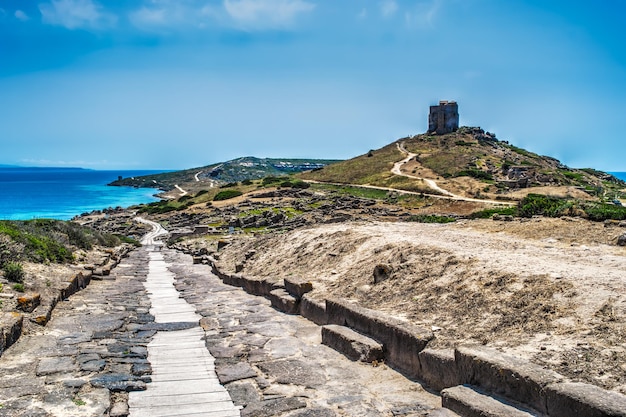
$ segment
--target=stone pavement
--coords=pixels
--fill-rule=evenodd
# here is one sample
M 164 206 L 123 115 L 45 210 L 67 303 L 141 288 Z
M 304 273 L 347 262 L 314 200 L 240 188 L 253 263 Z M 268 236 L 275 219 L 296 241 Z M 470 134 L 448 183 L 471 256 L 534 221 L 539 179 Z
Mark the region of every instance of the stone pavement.
M 120 263 L 105 280 L 99 281 L 92 280 L 88 287 L 59 303 L 53 313 L 52 318 L 45 328 L 30 323 L 25 334 L 0 357 L 0 416 L 14 417 L 81 416 L 123 416 L 128 413 L 126 400 L 128 391 L 145 389 L 145 382 L 150 380 L 146 346 L 156 331 L 150 329 L 154 318 L 149 313 L 150 302 L 142 283 L 147 275 L 148 253 L 143 250 L 136 250 Z
M 455 415 L 441 408 L 441 399 L 386 366 L 353 362 L 322 344 L 320 327 L 299 316 L 286 315 L 271 308 L 269 301 L 224 284 L 204 265 L 193 265 L 191 257 L 154 245 L 152 240 L 145 247 L 134 251 L 103 281 L 92 281 L 88 287 L 57 306 L 47 327 L 32 326 L 0 359 L 0 417 L 99 416 L 117 417 L 166 416 L 280 416 L 287 417 L 384 416 L 429 417 Z M 188 304 L 179 298 L 179 292 Z
M 195 313 L 195 308 L 182 299 L 174 287 L 174 275 L 170 272 L 161 252 L 161 246 L 147 245 L 145 250 L 149 252 L 149 271 L 145 286 L 151 301 L 150 313 L 155 317 L 155 321 L 171 328 L 187 328 L 182 330 L 162 331 L 157 333 L 148 345 L 148 359 L 152 368 L 152 382 L 147 385 L 147 390 L 131 392 L 129 397 L 130 417 L 187 416 L 209 416 L 232 417 L 239 416 L 239 408 L 234 406 L 229 394 L 219 382 L 215 372 L 214 359 L 209 353 L 204 344 L 204 332 L 199 324 L 200 316 Z
M 241 415 L 258 417 L 269 416 L 299 417 L 364 416 L 395 416 L 418 417 L 451 416 L 456 415 L 441 408 L 441 399 L 383 364 L 377 366 L 350 361 L 339 353 L 321 344 L 321 327 L 299 316 L 291 316 L 274 310 L 266 298 L 249 295 L 239 288 L 224 285 L 206 265 L 194 265 L 190 256 L 164 249 L 163 254 L 176 278 L 176 287 L 187 301 L 196 307 L 202 318 L 201 323 L 206 332 L 206 345 L 215 358 L 215 367 L 221 382 L 225 385 L 236 405 L 242 406 Z

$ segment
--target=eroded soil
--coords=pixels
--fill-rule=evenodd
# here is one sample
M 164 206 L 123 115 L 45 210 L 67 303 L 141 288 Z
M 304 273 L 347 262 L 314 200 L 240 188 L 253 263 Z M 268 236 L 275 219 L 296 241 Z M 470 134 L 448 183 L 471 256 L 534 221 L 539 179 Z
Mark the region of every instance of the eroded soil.
M 343 297 L 434 330 L 436 335 L 432 347 L 450 347 L 468 343 L 479 343 L 497 347 L 551 368 L 575 380 L 581 380 L 626 393 L 626 249 L 613 245 L 618 235 L 625 233 L 622 227 L 567 218 L 559 219 L 536 218 L 509 222 L 486 220 L 462 221 L 446 225 L 397 222 L 349 222 L 314 226 L 282 233 L 234 238 L 232 243 L 220 252 L 220 260 L 233 272 L 236 264 L 245 262 L 243 273 L 252 276 L 281 276 L 298 275 L 310 279 L 314 284 L 313 296 L 321 299 L 330 296 Z M 377 265 L 387 266 L 390 273 L 386 280 L 374 284 L 373 271 Z

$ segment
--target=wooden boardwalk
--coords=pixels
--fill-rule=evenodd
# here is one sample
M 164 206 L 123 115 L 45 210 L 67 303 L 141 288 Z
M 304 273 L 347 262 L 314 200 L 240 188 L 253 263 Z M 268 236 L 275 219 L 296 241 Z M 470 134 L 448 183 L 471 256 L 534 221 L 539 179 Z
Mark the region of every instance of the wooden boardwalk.
M 129 394 L 130 417 L 203 416 L 235 417 L 240 415 L 239 408 L 234 405 L 227 391 L 219 382 L 214 369 L 214 359 L 207 350 L 204 340 L 204 332 L 199 324 L 189 329 L 173 331 L 159 331 L 148 345 L 148 359 L 152 368 L 152 382 L 148 384 L 146 391 L 136 391 Z M 179 297 L 179 293 L 174 287 L 174 276 L 167 268 L 167 264 L 159 250 L 160 246 L 146 246 L 150 253 L 149 271 L 145 286 L 152 302 L 150 313 L 154 315 L 156 323 L 199 323 L 200 316 L 195 312 L 195 308 Z

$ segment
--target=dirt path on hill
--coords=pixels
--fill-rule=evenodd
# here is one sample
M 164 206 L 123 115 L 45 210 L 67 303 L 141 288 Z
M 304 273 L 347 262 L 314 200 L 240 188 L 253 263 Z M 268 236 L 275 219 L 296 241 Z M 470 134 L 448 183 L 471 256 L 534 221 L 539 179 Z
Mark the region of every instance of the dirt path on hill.
M 440 187 L 437 184 L 434 180 L 415 176 L 402 172 L 402 166 L 418 155 L 410 152 L 404 147 L 404 143 L 397 143 L 397 147 L 399 151 L 407 155 L 405 159 L 395 163 L 391 171 L 392 174 L 423 181 L 426 184 L 432 189 L 440 193 L 444 196 L 455 200 L 503 205 L 514 205 L 517 203 L 492 200 L 488 200 L 465 197 L 460 195 L 455 194 Z
M 582 380 L 626 393 L 626 277 L 626 248 L 609 245 L 624 229 L 585 221 L 553 219 L 532 219 L 523 222 L 471 221 L 444 225 L 401 223 L 359 222 L 323 225 L 274 236 L 265 236 L 233 242 L 221 255 L 221 260 L 234 270 L 235 264 L 244 262 L 243 274 L 262 276 L 300 275 L 313 281 L 315 297 L 340 296 L 435 330 L 437 337 L 432 346 L 449 347 L 469 343 L 486 344 L 500 348 L 556 370 L 576 380 Z M 374 284 L 373 271 L 378 264 L 388 268 L 388 279 Z

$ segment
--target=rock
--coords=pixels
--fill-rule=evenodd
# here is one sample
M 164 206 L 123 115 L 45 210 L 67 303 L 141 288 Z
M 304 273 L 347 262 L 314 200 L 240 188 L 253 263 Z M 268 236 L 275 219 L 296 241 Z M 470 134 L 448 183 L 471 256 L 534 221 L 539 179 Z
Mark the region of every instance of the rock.
M 241 417 L 267 417 L 279 415 L 285 412 L 306 407 L 306 403 L 303 399 L 295 397 L 288 398 L 281 398 L 268 400 L 261 402 L 252 404 L 242 410 L 241 411 Z
M 288 314 L 297 314 L 299 307 L 299 300 L 289 294 L 286 290 L 282 289 L 277 289 L 270 292 L 269 297 L 272 306 L 278 310 L 284 312 Z
M 322 327 L 322 344 L 330 347 L 338 351 L 343 354 L 351 360 L 371 363 L 383 359 L 383 346 L 374 340 L 358 333 L 346 327 L 337 325 L 326 325 Z
M 620 246 L 626 246 L 626 234 L 621 234 L 617 239 L 617 245 Z
M 518 417 L 533 417 L 533 415 L 490 397 L 482 394 L 476 391 L 469 386 L 455 386 L 457 387 L 447 388 L 442 391 L 442 405 L 462 416 L 469 417 L 493 417 L 497 416 Z
M 296 359 L 280 360 L 271 362 L 259 363 L 257 365 L 264 373 L 268 375 L 269 379 L 273 379 L 280 384 L 291 384 L 305 386 L 313 388 L 327 383 L 326 378 L 323 372 L 317 367 L 302 360 Z
M 313 290 L 313 284 L 308 280 L 302 278 L 292 277 L 286 277 L 284 281 L 285 288 L 291 295 L 300 299 L 307 293 Z
M 63 385 L 68 388 L 80 388 L 85 385 L 87 381 L 83 379 L 70 379 L 63 381 Z
M 36 376 L 41 376 L 65 372 L 69 372 L 73 371 L 77 368 L 74 359 L 71 357 L 52 357 L 48 358 L 42 358 L 39 362 L 36 371 Z
M 243 407 L 261 400 L 261 395 L 255 383 L 249 380 L 242 381 L 235 381 L 226 385 L 228 391 L 233 402 L 237 406 L 243 406 Z
M 437 391 L 447 388 L 455 386 L 459 384 L 459 378 L 455 361 L 455 353 L 453 349 L 425 349 L 419 353 L 420 367 L 420 378 L 431 388 Z
M 92 372 L 98 372 L 103 370 L 106 365 L 106 361 L 104 360 L 95 360 L 91 361 L 85 362 L 80 365 L 80 369 L 83 371 Z
M 122 401 L 124 402 L 118 402 L 114 403 L 110 410 L 109 415 L 111 417 L 125 417 L 129 415 L 129 407 L 127 403 L 128 402 Z
M 547 408 L 550 416 L 559 417 L 577 416 L 600 417 L 622 417 L 626 416 L 626 396 L 615 392 L 605 390 L 593 385 L 582 383 L 574 383 L 569 382 L 549 385 L 546 389 L 547 395 Z
M 560 374 L 511 355 L 502 353 L 494 349 L 481 346 L 466 346 L 455 349 L 455 359 L 459 373 L 460 383 L 478 386 L 486 391 L 505 396 L 521 403 L 527 404 L 541 412 L 546 413 L 545 394 L 545 387 L 550 384 L 561 382 L 564 378 Z
M 17 309 L 29 313 L 35 310 L 40 304 L 40 294 L 36 293 L 25 295 L 17 298 Z
M 132 375 L 124 374 L 106 374 L 91 379 L 90 382 L 93 387 L 100 388 L 106 388 L 112 391 L 142 391 L 146 389 L 146 385 L 145 382 L 137 380 Z
M 374 282 L 374 283 L 378 283 L 388 279 L 390 278 L 393 271 L 393 270 L 390 265 L 383 264 L 380 264 L 376 265 L 373 272 Z
M 222 384 L 227 384 L 234 381 L 250 378 L 256 377 L 257 375 L 256 371 L 247 363 L 241 362 L 231 366 L 223 367 L 217 370 L 217 374 L 219 379 Z

